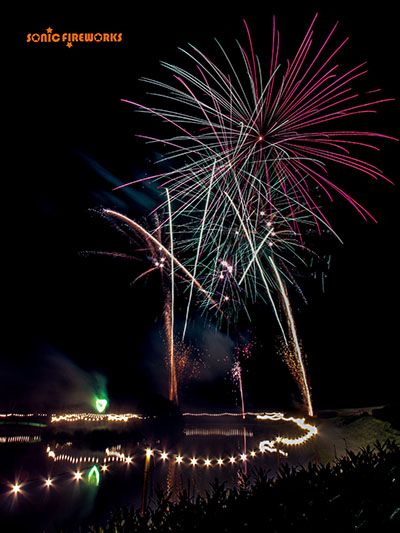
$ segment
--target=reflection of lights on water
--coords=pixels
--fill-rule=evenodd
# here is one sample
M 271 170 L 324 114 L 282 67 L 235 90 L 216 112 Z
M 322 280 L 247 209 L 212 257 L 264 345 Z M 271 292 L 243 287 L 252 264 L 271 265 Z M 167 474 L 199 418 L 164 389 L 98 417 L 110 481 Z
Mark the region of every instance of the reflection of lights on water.
M 93 467 L 89 469 L 87 473 L 87 477 L 88 483 L 92 484 L 93 485 L 98 486 L 100 482 L 100 473 L 98 468 L 95 464 Z
M 276 453 L 286 456 L 288 455 L 284 448 L 288 446 L 298 446 L 305 443 L 318 433 L 317 427 L 305 421 L 305 418 L 286 417 L 281 413 L 246 413 L 247 416 L 253 415 L 259 420 L 267 420 L 281 422 L 287 422 L 295 424 L 299 428 L 306 433 L 298 438 L 285 437 L 278 435 L 271 440 L 264 440 L 259 443 L 259 450 L 262 454 L 267 453 Z M 49 457 L 56 461 L 68 461 L 74 464 L 91 462 L 92 463 L 99 463 L 100 460 L 106 462 L 124 462 L 129 465 L 133 462 L 133 457 L 127 456 L 121 451 L 121 446 L 105 449 L 105 457 L 88 457 L 86 456 L 76 457 L 63 453 L 57 453 L 49 447 L 47 447 L 47 453 Z M 234 455 L 226 458 L 228 463 L 233 464 L 238 461 L 245 462 L 257 456 L 256 450 L 252 450 L 249 454 Z M 162 461 L 166 461 L 171 453 L 164 450 L 157 450 L 149 447 L 145 449 L 145 454 L 148 461 L 152 455 L 156 454 L 160 457 Z M 177 454 L 175 458 L 177 464 L 185 463 L 185 457 L 188 464 L 192 466 L 199 464 L 197 458 L 193 459 Z M 226 463 L 218 461 L 216 458 L 207 459 L 202 460 L 201 464 L 207 466 L 221 465 Z M 201 416 L 209 416 L 213 417 L 222 416 L 241 416 L 241 414 L 235 413 L 202 413 Z M 186 413 L 187 416 L 199 416 L 198 414 L 190 413 Z
M 150 459 L 151 456 L 153 456 L 153 450 L 150 448 L 146 448 L 146 458 L 149 459 Z
M 287 446 L 297 446 L 303 444 L 313 437 L 318 434 L 318 430 L 316 426 L 306 422 L 304 418 L 287 417 L 282 413 L 277 412 L 269 413 L 244 412 L 243 414 L 249 416 L 254 416 L 259 420 L 281 421 L 294 423 L 299 428 L 307 433 L 301 437 L 293 438 L 277 436 L 272 440 L 267 440 L 259 442 L 259 448 L 262 453 L 268 452 L 273 453 L 278 453 L 287 456 L 288 453 L 279 448 L 280 444 Z M 227 412 L 217 413 L 204 413 L 183 413 L 183 416 L 198 417 L 233 417 L 242 416 L 242 413 L 231 413 Z
M 279 435 L 273 439 L 260 442 L 259 451 L 262 456 L 267 452 L 280 454 L 284 456 L 289 455 L 280 447 L 291 446 L 297 446 L 303 444 L 318 433 L 317 427 L 307 422 L 302 418 L 286 417 L 281 413 L 256 413 L 257 420 L 266 420 L 290 422 L 295 424 L 299 428 L 306 432 L 303 436 L 295 438 L 284 437 Z M 232 465 L 239 463 L 244 464 L 252 458 L 258 457 L 255 449 L 247 453 L 235 454 L 225 457 L 192 457 L 163 450 L 159 450 L 148 447 L 145 451 L 147 466 L 149 458 L 156 454 L 161 460 L 165 461 L 171 457 L 175 458 L 175 464 L 196 467 L 194 466 L 210 468 L 210 467 Z M 46 450 L 48 457 L 56 461 L 61 460 L 79 464 L 87 462 L 99 463 L 99 457 L 88 456 L 74 457 L 64 453 L 58 454 L 48 446 Z M 121 444 L 105 451 L 105 456 L 100 460 L 105 462 L 115 462 L 124 463 L 128 465 L 132 463 L 135 457 L 125 455 L 121 450 Z M 74 472 L 73 479 L 77 482 L 83 481 L 83 473 L 87 472 L 87 481 L 98 485 L 100 477 L 100 472 L 97 466 L 93 465 L 92 467 Z M 16 495 L 22 492 L 22 485 L 18 482 L 10 485 L 10 493 Z M 48 477 L 41 485 L 49 488 L 53 486 L 55 479 Z M 101 472 L 109 471 L 109 465 L 103 464 L 100 468 Z M 213 414 L 209 416 L 226 416 L 225 412 L 223 415 Z M 227 416 L 242 416 L 235 413 Z M 70 442 L 65 446 L 71 446 Z
M 41 437 L 39 436 L 25 435 L 19 435 L 15 436 L 4 436 L 0 437 L 0 443 L 6 443 L 10 444 L 15 443 L 32 443 L 41 442 Z
M 242 436 L 253 437 L 253 431 L 241 428 L 211 427 L 201 428 L 197 427 L 191 428 L 185 428 L 183 432 L 186 437 L 199 436 L 215 436 L 213 435 L 222 436 Z
M 259 443 L 259 452 L 253 449 L 248 454 L 244 453 L 239 454 L 235 453 L 225 457 L 205 457 L 184 455 L 180 453 L 176 454 L 172 451 L 153 449 L 149 447 L 144 449 L 147 462 L 154 454 L 163 461 L 174 458 L 175 464 L 203 468 L 210 468 L 238 464 L 244 464 L 250 460 L 267 453 L 277 453 L 284 456 L 288 455 L 284 448 L 302 445 L 319 433 L 316 426 L 308 422 L 304 418 L 286 417 L 283 413 L 274 412 L 272 413 L 246 413 L 247 416 L 253 415 L 259 421 L 265 420 L 291 423 L 304 432 L 302 436 L 294 438 L 278 435 L 270 440 L 264 440 Z M 82 468 L 84 463 L 105 463 L 98 467 L 95 465 L 72 473 L 72 478 L 77 482 L 82 481 L 86 471 L 88 482 L 92 481 L 98 484 L 97 480 L 100 476 L 100 472 L 109 472 L 109 462 L 124 463 L 128 466 L 133 463 L 136 454 L 126 455 L 121 451 L 121 445 L 106 449 L 101 456 L 91 456 L 87 455 L 75 456 L 65 453 L 65 448 L 69 449 L 72 443 L 68 443 L 62 447 L 57 446 L 53 449 L 48 445 L 46 449 L 47 456 L 55 461 L 67 461 Z M 89 421 L 119 421 L 126 422 L 131 418 L 141 418 L 140 415 L 120 414 L 116 415 L 110 414 L 99 415 L 91 413 L 78 415 L 70 414 L 53 416 L 52 422 L 84 420 L 89 416 Z M 240 413 L 185 413 L 184 416 L 236 417 L 243 415 Z M 11 494 L 16 495 L 24 491 L 20 482 L 9 484 Z M 41 486 L 49 489 L 54 486 L 55 478 L 48 477 L 41 479 Z M 0 415 L 4 418 L 8 415 Z M 201 428 L 195 428 L 196 432 Z
M 0 413 L 0 418 L 6 418 L 11 417 L 24 418 L 41 417 L 45 417 L 49 416 L 45 413 Z
M 259 420 L 281 421 L 294 423 L 300 429 L 306 432 L 303 436 L 295 438 L 284 437 L 278 436 L 271 440 L 267 440 L 260 442 L 259 447 L 261 452 L 278 453 L 284 455 L 288 453 L 280 448 L 281 445 L 288 446 L 297 446 L 303 444 L 318 433 L 317 427 L 309 423 L 306 423 L 304 418 L 285 417 L 283 413 L 265 413 L 247 412 L 243 414 L 249 416 L 254 416 Z M 51 415 L 51 423 L 95 422 L 128 422 L 133 419 L 143 419 L 141 415 L 133 413 L 118 414 L 80 413 Z M 233 417 L 242 416 L 241 414 L 225 412 L 223 413 L 183 413 L 183 416 L 202 417 L 222 417 L 226 416 Z M 48 416 L 43 413 L 35 414 L 31 413 L 27 414 L 15 413 L 0 413 L 0 417 L 21 417 Z M 73 463 L 82 462 L 99 462 L 98 458 L 74 458 L 70 456 L 64 456 L 61 460 L 68 460 Z M 53 450 L 48 447 L 47 452 L 49 457 L 58 460 Z M 150 449 L 146 449 L 146 457 L 150 457 L 154 452 Z M 123 453 L 122 456 L 119 460 L 124 460 Z M 167 458 L 162 455 L 163 461 Z M 207 428 L 205 432 L 211 432 Z M 107 400 L 99 399 L 102 402 Z M 113 458 L 108 460 L 115 460 L 114 456 Z

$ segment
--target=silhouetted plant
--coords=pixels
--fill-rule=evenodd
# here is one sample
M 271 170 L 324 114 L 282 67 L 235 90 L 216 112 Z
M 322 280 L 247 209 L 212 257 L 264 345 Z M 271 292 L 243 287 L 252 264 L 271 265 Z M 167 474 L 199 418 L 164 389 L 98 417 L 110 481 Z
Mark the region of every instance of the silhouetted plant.
M 136 509 L 130 508 L 116 510 L 105 525 L 92 525 L 82 530 L 97 533 L 194 533 L 262 531 L 267 533 L 294 532 L 298 533 L 329 532 L 364 532 L 379 533 L 400 531 L 400 448 L 393 440 L 363 448 L 358 452 L 347 450 L 345 455 L 330 464 L 310 463 L 305 466 L 294 467 L 284 463 L 274 477 L 268 471 L 257 470 L 251 479 L 245 476 L 237 487 L 230 488 L 216 479 L 205 493 L 190 496 L 190 490 L 185 490 L 172 500 L 172 495 L 157 491 L 155 500 L 143 516 Z

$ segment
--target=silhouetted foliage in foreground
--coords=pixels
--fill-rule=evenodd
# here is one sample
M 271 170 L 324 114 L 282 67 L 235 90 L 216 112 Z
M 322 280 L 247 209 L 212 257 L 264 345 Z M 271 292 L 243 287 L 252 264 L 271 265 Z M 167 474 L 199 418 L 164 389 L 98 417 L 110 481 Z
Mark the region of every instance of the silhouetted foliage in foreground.
M 137 509 L 127 508 L 116 510 L 104 526 L 89 526 L 81 531 L 122 533 L 133 532 L 181 533 L 204 532 L 297 532 L 337 532 L 344 533 L 350 531 L 379 533 L 400 531 L 400 448 L 392 441 L 386 441 L 383 445 L 379 443 L 355 453 L 351 451 L 333 463 L 324 465 L 312 463 L 305 467 L 281 466 L 278 476 L 272 477 L 266 471 L 258 471 L 251 482 L 248 478 L 244 485 L 231 489 L 215 481 L 204 495 L 191 497 L 184 491 L 173 502 L 170 496 L 159 492 L 155 503 L 142 517 Z

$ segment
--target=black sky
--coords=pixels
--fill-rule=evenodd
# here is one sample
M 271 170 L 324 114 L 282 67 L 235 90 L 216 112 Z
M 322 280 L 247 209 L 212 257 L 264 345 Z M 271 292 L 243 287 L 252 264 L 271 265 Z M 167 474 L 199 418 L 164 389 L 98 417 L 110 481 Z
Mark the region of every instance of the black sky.
M 10 20 L 11 35 L 3 80 L 9 92 L 3 101 L 3 113 L 7 115 L 5 156 L 11 163 L 4 166 L 2 196 L 3 330 L 0 348 L 0 370 L 5 393 L 0 398 L 1 403 L 15 404 L 13 392 L 34 378 L 40 380 L 40 369 L 47 353 L 61 353 L 83 369 L 102 372 L 107 377 L 112 395 L 132 398 L 153 389 L 163 391 L 161 310 L 160 290 L 156 277 L 133 290 L 128 285 L 143 266 L 103 258 L 83 257 L 81 251 L 100 249 L 129 251 L 129 244 L 90 209 L 114 206 L 133 216 L 141 215 L 124 195 L 111 195 L 111 185 L 88 164 L 88 157 L 125 182 L 148 169 L 150 153 L 133 137 L 144 124 L 120 98 L 145 99 L 145 88 L 137 79 L 143 76 L 160 77 L 159 59 L 179 61 L 178 47 L 190 42 L 208 51 L 214 51 L 212 37 L 217 37 L 229 48 L 236 38 L 245 39 L 241 18 L 247 18 L 257 47 L 269 52 L 272 14 L 276 14 L 285 50 L 294 52 L 316 10 L 320 13 L 317 29 L 321 37 L 339 19 L 339 34 L 352 39 L 342 56 L 345 66 L 367 59 L 370 73 L 365 85 L 383 88 L 386 96 L 399 96 L 396 65 L 399 52 L 397 18 L 390 2 L 377 2 L 373 10 L 360 3 L 349 2 L 320 8 L 314 3 L 303 2 L 295 8 L 285 2 L 247 3 L 240 7 L 212 8 L 202 3 L 188 4 L 182 9 L 172 5 L 160 11 L 155 5 L 144 6 L 135 14 L 117 4 L 108 11 L 93 10 L 89 17 L 72 10 L 61 15 L 40 8 Z M 320 283 L 302 280 L 308 304 L 296 300 L 295 310 L 300 335 L 309 361 L 315 401 L 318 407 L 373 404 L 395 399 L 399 382 L 395 370 L 398 351 L 398 216 L 399 186 L 373 182 L 332 167 L 331 176 L 346 181 L 346 186 L 379 218 L 379 224 L 366 224 L 339 199 L 328 211 L 345 244 L 342 248 L 331 242 L 332 264 L 323 294 Z M 267 407 L 290 404 L 294 389 L 275 351 L 277 343 L 269 311 L 258 311 L 253 328 L 257 346 L 246 375 L 249 402 Z M 26 46 L 23 36 L 28 32 L 42 31 L 50 25 L 57 31 L 123 31 L 125 41 L 121 46 L 65 47 Z M 398 183 L 398 145 L 385 143 L 377 159 L 388 177 Z M 398 103 L 393 103 L 376 117 L 376 127 L 385 133 L 396 135 L 398 128 Z M 227 402 L 227 394 L 218 396 L 224 373 L 212 380 L 192 386 L 197 395 Z

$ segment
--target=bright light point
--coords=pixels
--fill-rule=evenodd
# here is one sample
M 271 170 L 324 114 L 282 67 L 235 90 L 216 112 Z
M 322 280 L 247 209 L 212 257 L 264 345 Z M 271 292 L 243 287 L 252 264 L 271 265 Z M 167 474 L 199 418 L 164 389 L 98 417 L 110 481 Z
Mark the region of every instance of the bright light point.
M 161 453 L 161 459 L 165 461 L 166 460 L 168 459 L 168 453 L 164 451 L 164 452 Z
M 269 220 L 267 223 L 267 227 L 271 227 L 272 225 L 272 224 Z
M 17 483 L 11 485 L 11 492 L 16 495 L 17 494 L 21 493 L 21 484 Z
M 131 464 L 133 460 L 131 456 L 127 456 L 129 457 L 126 457 L 125 461 L 127 464 Z
M 240 455 L 240 458 L 244 463 L 247 459 L 247 455 L 244 453 Z
M 107 399 L 103 399 L 97 398 L 96 401 L 96 409 L 99 413 L 103 413 L 107 407 L 108 403 Z
M 217 460 L 217 464 L 220 466 L 224 465 L 223 464 L 223 460 L 224 459 L 220 458 Z
M 74 472 L 73 476 L 75 481 L 81 481 L 82 479 L 82 473 L 79 471 L 75 472 Z
M 53 486 L 53 480 L 51 478 L 47 478 L 44 483 L 45 487 L 49 488 Z
M 265 216 L 265 212 L 263 209 L 260 213 L 261 216 Z M 271 223 L 267 223 L 267 227 L 268 225 L 269 224 Z
M 253 459 L 256 455 L 256 453 L 254 450 L 250 452 L 251 457 L 253 457 Z
M 264 137 L 260 135 L 258 138 L 259 141 L 263 141 L 264 139 Z
M 179 455 L 177 456 L 176 457 L 176 462 L 177 464 L 181 464 L 183 461 L 183 457 Z
M 205 458 L 204 465 L 207 467 L 211 466 L 211 461 L 208 457 L 206 460 Z
M 197 458 L 193 457 L 190 461 L 190 463 L 192 466 L 196 466 L 198 462 Z
M 153 454 L 153 450 L 151 448 L 147 448 L 146 451 L 146 458 L 149 459 Z
M 226 302 L 227 301 L 229 300 L 229 296 L 225 296 L 224 298 Z
M 98 486 L 100 482 L 100 473 L 96 465 L 95 465 L 88 471 L 87 475 L 87 479 L 90 484 Z
M 232 464 L 233 464 L 237 461 L 236 460 L 234 456 L 232 456 L 229 458 L 229 462 Z
M 271 241 L 268 242 L 269 247 L 272 247 L 273 246 L 273 242 Z
M 222 272 L 219 277 L 221 278 L 219 279 L 224 279 L 224 276 Z
M 102 465 L 101 467 L 101 471 L 103 472 L 107 472 L 109 470 L 107 465 Z

